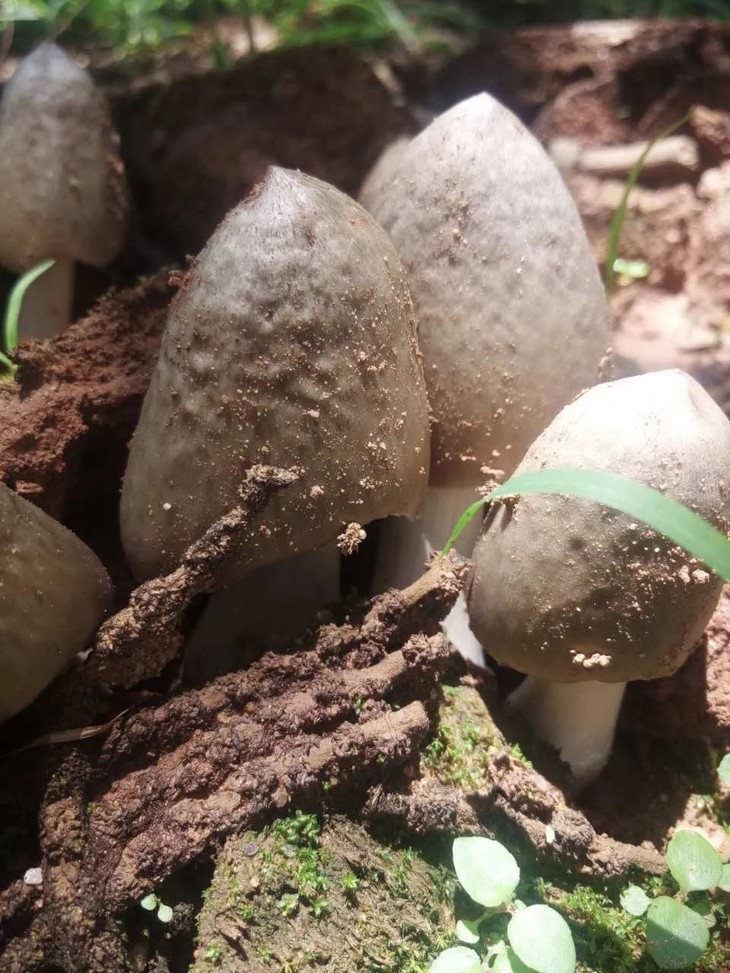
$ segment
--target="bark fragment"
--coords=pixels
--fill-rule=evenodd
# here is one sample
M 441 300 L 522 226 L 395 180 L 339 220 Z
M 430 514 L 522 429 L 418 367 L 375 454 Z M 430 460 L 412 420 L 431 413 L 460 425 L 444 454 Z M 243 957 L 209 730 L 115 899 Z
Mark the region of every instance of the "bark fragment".
M 144 896 L 177 869 L 210 850 L 215 841 L 234 831 L 261 825 L 288 806 L 315 808 L 346 793 L 348 806 L 361 804 L 368 789 L 415 760 L 436 719 L 439 683 L 449 655 L 437 623 L 456 598 L 465 566 L 450 558 L 438 563 L 411 588 L 378 597 L 362 618 L 320 630 L 309 649 L 288 656 L 266 655 L 248 670 L 225 676 L 199 690 L 188 691 L 119 719 L 93 762 L 75 748 L 50 783 L 41 814 L 43 889 L 23 898 L 14 886 L 0 898 L 0 909 L 8 918 L 0 933 L 1 971 L 29 973 L 52 962 L 67 972 L 114 973 L 130 969 L 131 960 L 118 919 L 125 907 Z

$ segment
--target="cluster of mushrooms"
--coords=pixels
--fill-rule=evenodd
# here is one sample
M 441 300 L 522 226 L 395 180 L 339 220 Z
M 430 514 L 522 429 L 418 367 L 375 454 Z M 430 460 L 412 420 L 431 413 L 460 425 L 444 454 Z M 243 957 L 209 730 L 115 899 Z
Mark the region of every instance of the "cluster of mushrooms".
M 236 504 L 247 469 L 259 463 L 301 470 L 296 484 L 276 496 L 249 532 L 190 636 L 185 665 L 200 678 L 235 667 L 240 644 L 286 645 L 322 606 L 339 599 L 339 537 L 345 527 L 381 521 L 373 588 L 401 587 L 415 580 L 487 480 L 551 466 L 603 470 L 630 476 L 686 504 L 725 532 L 729 524 L 730 422 L 698 384 L 682 372 L 670 371 L 599 384 L 608 345 L 608 311 L 601 282 L 576 209 L 552 161 L 518 119 L 487 94 L 480 94 L 437 117 L 418 137 L 391 145 L 367 178 L 359 203 L 309 175 L 273 167 L 257 189 L 227 215 L 197 259 L 169 311 L 158 361 L 132 442 L 121 497 L 121 531 L 127 558 L 139 580 L 174 570 L 187 547 Z M 579 783 L 595 777 L 608 759 L 625 682 L 670 674 L 683 663 L 712 614 L 722 581 L 649 528 L 597 503 L 563 497 L 529 496 L 496 507 L 460 539 L 461 553 L 474 559 L 465 594 L 443 626 L 455 645 L 479 664 L 487 655 L 528 675 L 508 701 L 565 760 Z M 25 61 L 7 87 L 0 110 L 0 263 L 18 272 L 49 256 L 63 269 L 63 281 L 31 302 L 24 337 L 53 335 L 67 321 L 72 261 L 105 263 L 123 244 L 128 198 L 106 105 L 86 74 L 53 45 L 43 45 Z M 104 567 L 69 531 L 3 486 L 0 523 L 6 536 L 0 588 L 0 718 L 5 719 L 29 703 L 84 647 L 110 605 L 110 588 Z M 85 144 L 64 145 L 59 119 L 77 114 L 98 119 L 99 133 Z M 9 193 L 4 169 L 23 169 L 26 195 Z M 20 150 L 25 116 L 37 127 L 33 151 Z M 41 230 L 35 196 L 52 212 Z

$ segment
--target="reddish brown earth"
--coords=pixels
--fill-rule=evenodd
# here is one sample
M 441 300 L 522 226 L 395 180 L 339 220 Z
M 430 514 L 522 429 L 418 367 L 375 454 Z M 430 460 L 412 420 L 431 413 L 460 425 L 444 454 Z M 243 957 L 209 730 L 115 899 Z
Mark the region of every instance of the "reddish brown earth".
M 604 775 L 579 799 L 566 799 L 564 769 L 537 748 L 532 771 L 503 750 L 493 761 L 490 790 L 465 803 L 464 795 L 421 777 L 419 755 L 435 728 L 439 683 L 464 675 L 438 635 L 437 622 L 458 593 L 460 570 L 448 561 L 406 592 L 381 599 L 313 632 L 298 653 L 266 656 L 251 668 L 196 689 L 179 685 L 179 652 L 198 599 L 215 586 L 216 573 L 245 518 L 258 516 L 272 488 L 286 488 L 285 471 L 261 472 L 245 485 L 240 503 L 189 551 L 176 572 L 134 590 L 118 544 L 116 510 L 126 451 L 155 358 L 166 309 L 182 275 L 164 273 L 110 296 L 56 341 L 20 346 L 17 382 L 0 387 L 0 477 L 71 527 L 100 553 L 117 581 L 118 613 L 100 630 L 94 652 L 0 733 L 0 753 L 31 747 L 0 759 L 0 834 L 11 835 L 12 848 L 0 863 L 0 971 L 132 970 L 125 916 L 128 904 L 187 865 L 207 862 L 225 833 L 261 824 L 287 806 L 320 807 L 326 792 L 332 805 L 426 833 L 515 830 L 537 854 L 545 854 L 546 825 L 557 835 L 553 853 L 565 869 L 603 877 L 659 867 L 656 851 L 678 821 L 709 826 L 690 795 L 714 787 L 713 754 L 730 747 L 730 596 L 726 593 L 698 651 L 675 677 L 630 687 L 615 754 Z M 703 107 L 682 129 L 697 158 L 648 169 L 630 204 L 619 254 L 651 264 L 648 279 L 620 285 L 613 300 L 616 348 L 624 371 L 679 365 L 695 374 L 730 411 L 730 28 L 695 24 L 615 25 L 529 30 L 494 37 L 445 66 L 394 61 L 387 88 L 366 63 L 344 50 L 276 52 L 222 73 L 113 93 L 138 211 L 137 232 L 119 273 L 130 275 L 197 251 L 226 210 L 250 190 L 270 163 L 302 168 L 354 194 L 377 153 L 394 135 L 413 130 L 426 105 L 440 108 L 486 86 L 522 114 L 548 144 L 568 136 L 583 146 L 621 145 L 656 133 L 695 103 Z M 566 172 L 600 262 L 624 174 L 578 168 Z M 499 718 L 494 680 L 481 674 L 475 680 Z M 42 866 L 43 889 L 21 879 L 26 867 Z M 99 725 L 87 738 L 58 732 Z

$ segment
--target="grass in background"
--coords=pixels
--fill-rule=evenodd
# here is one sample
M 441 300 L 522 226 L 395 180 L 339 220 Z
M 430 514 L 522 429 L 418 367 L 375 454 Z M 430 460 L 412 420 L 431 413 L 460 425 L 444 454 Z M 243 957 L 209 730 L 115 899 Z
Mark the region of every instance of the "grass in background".
M 730 0 L 492 0 L 488 5 L 480 0 L 255 0 L 0 0 L 0 29 L 13 30 L 19 50 L 24 50 L 43 39 L 65 37 L 69 42 L 111 48 L 120 56 L 156 48 L 189 35 L 196 25 L 213 24 L 217 18 L 230 15 L 243 17 L 249 33 L 253 17 L 262 18 L 274 27 L 284 45 L 331 42 L 371 48 L 397 41 L 409 50 L 420 48 L 429 29 L 445 28 L 475 39 L 481 30 L 531 23 L 551 23 L 622 17 L 700 17 L 730 19 Z

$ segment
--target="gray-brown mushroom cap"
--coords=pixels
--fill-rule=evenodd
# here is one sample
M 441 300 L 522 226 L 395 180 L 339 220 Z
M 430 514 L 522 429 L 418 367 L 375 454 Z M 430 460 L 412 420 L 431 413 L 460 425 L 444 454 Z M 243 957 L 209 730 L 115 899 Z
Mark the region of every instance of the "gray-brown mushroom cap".
M 485 479 L 483 467 L 512 470 L 530 443 L 568 400 L 583 388 L 594 383 L 608 343 L 608 313 L 602 284 L 576 208 L 557 170 L 540 145 L 514 115 L 487 94 L 479 94 L 445 112 L 407 145 L 398 144 L 375 169 L 360 193 L 363 204 L 389 232 L 406 266 L 417 315 L 429 398 L 433 413 L 431 486 L 479 486 Z
M 587 680 L 617 682 L 671 675 L 684 661 L 701 635 L 719 597 L 723 581 L 668 540 L 628 516 L 588 500 L 571 497 L 520 496 L 514 504 L 494 506 L 476 543 L 467 596 L 471 627 L 485 649 L 500 662 L 541 679 L 559 682 Z M 559 414 L 528 451 L 514 474 L 546 468 L 585 468 L 616 473 L 640 481 L 689 506 L 725 533 L 730 523 L 730 422 L 701 386 L 685 373 L 674 370 L 654 373 L 600 385 L 585 392 Z
M 121 517 L 124 546 L 136 574 L 146 578 L 176 565 L 185 548 L 238 502 L 238 491 L 248 469 L 258 463 L 305 469 L 301 481 L 272 500 L 263 517 L 245 538 L 243 562 L 233 565 L 225 583 L 232 583 L 256 567 L 333 541 L 347 522 L 365 523 L 388 514 L 415 515 L 420 504 L 428 470 L 428 412 L 414 317 L 404 272 L 389 237 L 358 204 L 329 185 L 303 174 L 273 168 L 259 191 L 229 213 L 199 257 L 169 314 L 158 362 L 131 447 L 122 496 Z
M 38 508 L 0 483 L 0 663 L 0 723 L 32 702 L 42 689 L 69 665 L 76 653 L 82 650 L 110 607 L 111 587 L 106 571 L 96 556 L 81 540 Z
M 107 102 L 86 71 L 79 67 L 57 46 L 46 42 L 25 58 L 5 88 L 0 106 L 0 265 L 19 273 L 47 258 L 64 258 L 101 267 L 115 258 L 122 248 L 127 231 L 128 201 L 124 172 Z

